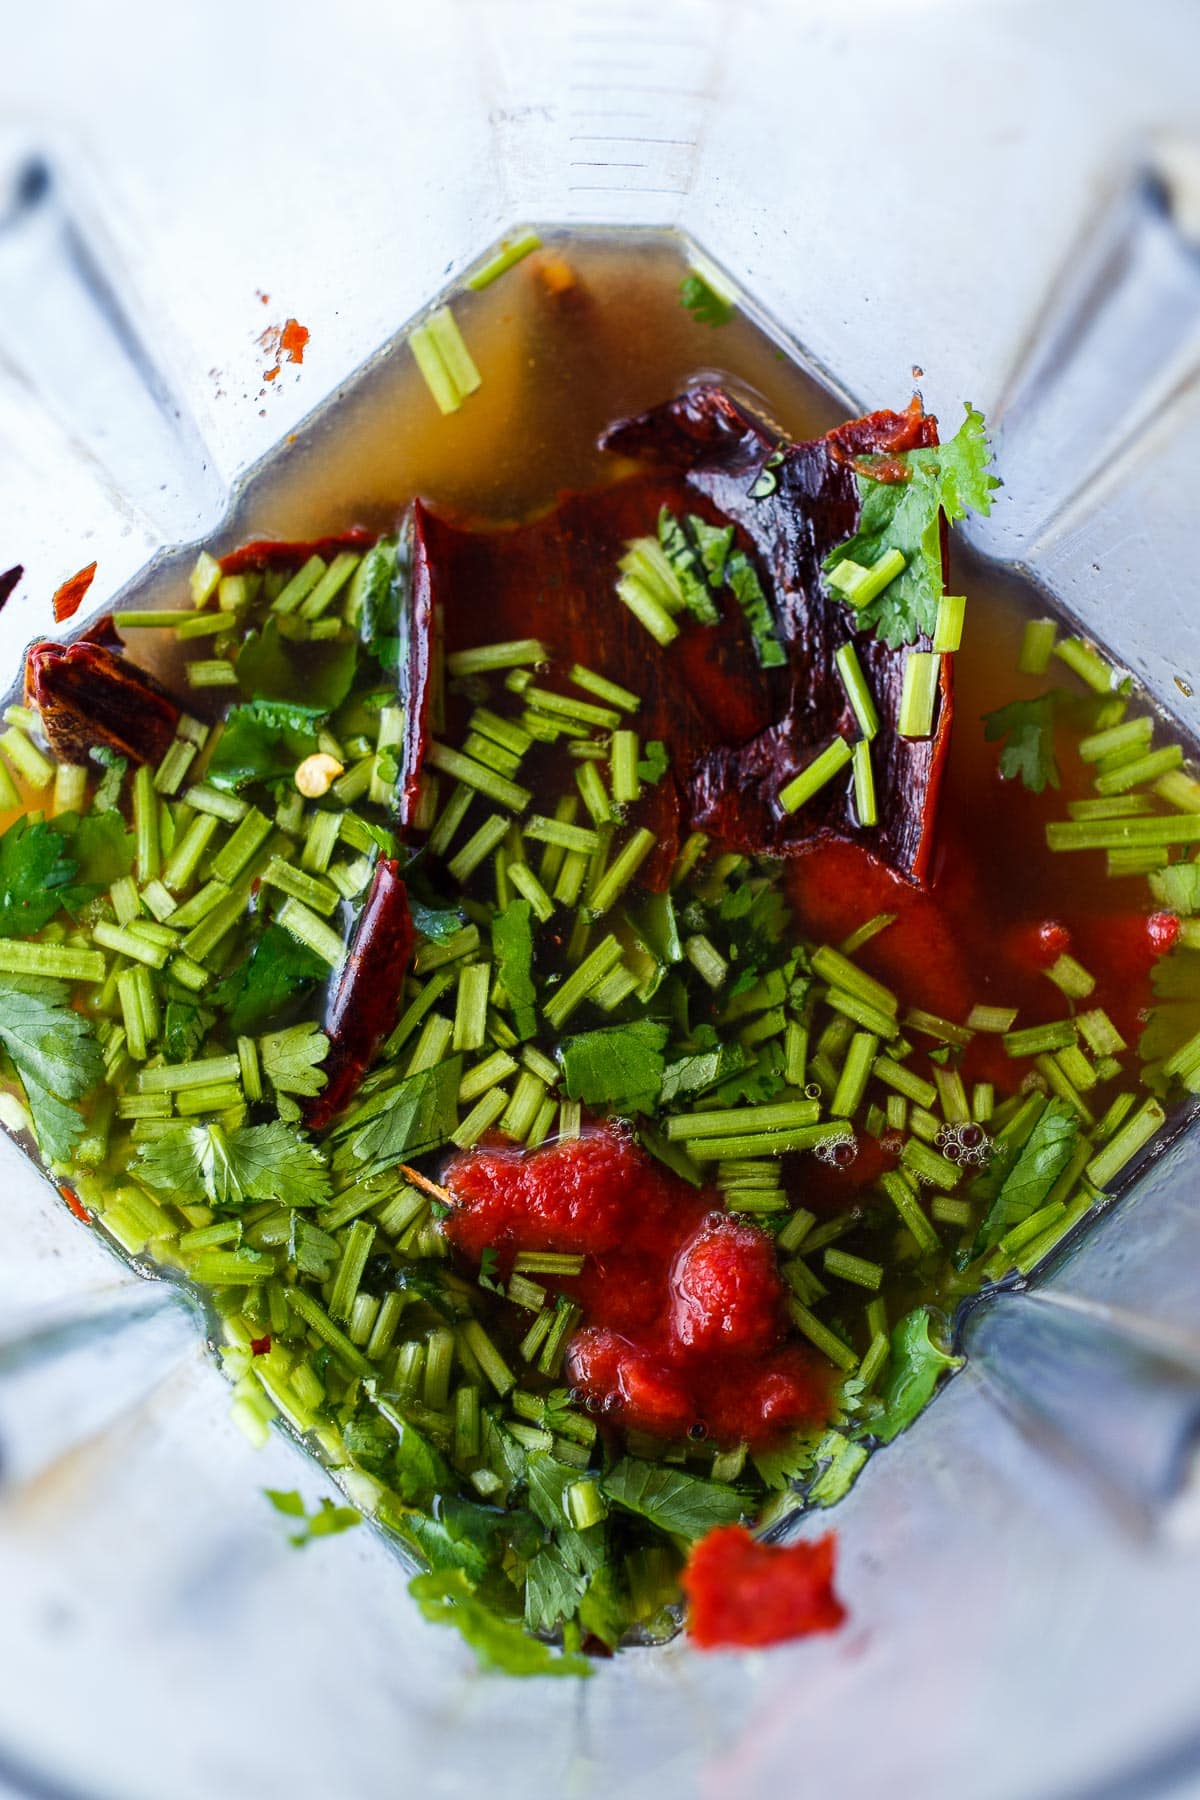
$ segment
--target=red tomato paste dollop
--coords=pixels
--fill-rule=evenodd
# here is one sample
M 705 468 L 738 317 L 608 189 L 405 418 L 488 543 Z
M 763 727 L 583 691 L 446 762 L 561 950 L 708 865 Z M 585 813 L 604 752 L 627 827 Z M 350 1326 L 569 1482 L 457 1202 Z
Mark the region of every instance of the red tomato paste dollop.
M 715 1528 L 694 1546 L 681 1578 L 688 1605 L 688 1631 L 698 1648 L 758 1648 L 807 1635 L 836 1629 L 845 1621 L 845 1610 L 833 1589 L 836 1542 L 832 1532 L 819 1540 L 786 1546 L 759 1542 L 741 1525 Z
M 642 1150 L 627 1130 L 609 1125 L 531 1153 L 480 1147 L 455 1158 L 443 1175 L 454 1208 L 443 1228 L 462 1255 L 477 1265 L 488 1247 L 496 1251 L 498 1271 L 505 1277 L 519 1251 L 575 1253 L 586 1257 L 581 1274 L 552 1282 L 578 1302 L 583 1316 L 566 1354 L 566 1377 L 583 1402 L 613 1423 L 672 1440 L 688 1436 L 760 1448 L 827 1411 L 828 1376 L 808 1348 L 789 1341 L 784 1288 L 771 1239 L 756 1226 L 722 1213 L 716 1195 L 695 1190 Z

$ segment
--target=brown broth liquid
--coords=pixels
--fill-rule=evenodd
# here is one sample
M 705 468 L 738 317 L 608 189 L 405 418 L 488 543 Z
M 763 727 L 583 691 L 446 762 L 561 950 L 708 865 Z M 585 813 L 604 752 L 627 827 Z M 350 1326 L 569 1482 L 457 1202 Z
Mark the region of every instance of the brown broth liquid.
M 483 383 L 455 415 L 440 415 L 403 340 L 384 352 L 247 482 L 213 549 L 217 554 L 255 537 L 308 539 L 356 525 L 388 530 L 414 495 L 477 522 L 515 521 L 550 506 L 561 492 L 614 480 L 623 468 L 596 448 L 597 434 L 614 419 L 664 401 L 701 373 L 725 380 L 797 439 L 819 436 L 854 410 L 829 392 L 744 311 L 718 329 L 696 322 L 679 301 L 687 254 L 681 242 L 664 233 L 630 238 L 598 233 L 549 242 L 482 293 L 456 293 L 454 311 Z M 1073 950 L 1100 981 L 1093 1003 L 1106 1006 L 1131 1045 L 1150 995 L 1147 969 L 1122 948 L 1147 911 L 1145 878 L 1107 879 L 1101 854 L 1053 855 L 1045 847 L 1044 822 L 1065 816 L 1065 801 L 1093 790 L 1065 738 L 1060 744 L 1062 790 L 1036 797 L 997 776 L 997 747 L 984 741 L 982 714 L 1011 700 L 1078 684 L 1063 668 L 1036 679 L 1015 673 L 1025 620 L 1046 613 L 1046 603 L 1031 587 L 983 565 L 953 545 L 951 589 L 970 596 L 964 646 L 955 659 L 956 711 L 951 754 L 940 806 L 937 872 L 931 897 L 915 898 L 893 882 L 869 892 L 837 858 L 806 857 L 792 889 L 805 935 L 836 942 L 880 911 L 912 907 L 913 916 L 863 948 L 858 960 L 897 988 L 903 1000 L 961 1020 L 975 1001 L 1021 1007 L 1021 1025 L 1063 1015 L 1063 996 L 1012 947 L 1022 930 L 1055 919 L 1071 930 Z M 787 1178 L 805 1204 L 825 1212 L 863 1200 L 879 1169 L 862 1158 L 848 1172 L 815 1168 L 810 1158 Z M 183 599 L 190 557 L 180 553 L 148 572 L 124 604 L 159 606 Z M 1011 1066 L 994 1038 L 973 1047 L 963 1074 L 995 1081 L 999 1098 L 1029 1065 Z M 856 1232 L 852 1246 L 872 1255 L 872 1237 L 890 1270 L 897 1268 L 895 1220 Z M 895 1290 L 889 1272 L 889 1312 L 929 1294 L 908 1289 L 901 1269 Z M 880 403 L 903 407 L 910 395 L 901 381 Z M 1088 1095 L 1098 1116 L 1110 1096 L 1099 1088 Z M 478 641 L 490 636 L 483 609 Z M 601 638 L 594 666 L 604 669 Z

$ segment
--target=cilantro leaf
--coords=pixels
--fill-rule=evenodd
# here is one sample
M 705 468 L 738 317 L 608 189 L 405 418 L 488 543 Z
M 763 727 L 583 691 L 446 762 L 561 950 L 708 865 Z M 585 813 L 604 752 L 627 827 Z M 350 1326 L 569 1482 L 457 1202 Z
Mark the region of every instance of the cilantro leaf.
M 415 1577 L 409 1582 L 409 1592 L 428 1621 L 456 1628 L 475 1652 L 481 1667 L 516 1676 L 572 1676 L 586 1678 L 593 1673 L 588 1657 L 572 1652 L 555 1653 L 549 1646 L 528 1636 L 517 1622 L 500 1616 L 481 1598 L 462 1570 L 448 1570 Z
M 330 1039 L 311 1021 L 307 1021 L 261 1037 L 258 1048 L 264 1073 L 277 1091 L 311 1097 L 320 1092 L 326 1084 L 327 1076 L 319 1066 L 328 1052 Z
M 710 580 L 698 545 L 688 528 L 694 521 L 681 522 L 665 505 L 659 511 L 657 530 L 659 544 L 675 575 L 685 608 L 700 622 L 709 625 L 719 623 L 720 614 L 710 590 Z M 733 526 L 728 528 L 728 543 L 732 542 Z
M 1188 862 L 1175 864 L 1149 873 L 1149 881 L 1154 897 L 1162 907 L 1181 916 L 1188 916 L 1200 911 L 1200 863 Z
M 680 290 L 681 303 L 692 315 L 697 322 L 714 327 L 725 325 L 733 318 L 736 308 L 728 298 L 717 292 L 703 276 L 692 269 L 681 281 Z
M 1051 1099 L 1044 1108 L 1014 1164 L 1007 1173 L 982 1226 L 981 1240 L 985 1245 L 997 1242 L 1010 1227 L 1027 1218 L 1043 1204 L 1073 1156 L 1079 1139 L 1080 1121 L 1075 1111 L 1065 1100 Z
M 0 937 L 29 936 L 44 927 L 64 905 L 64 891 L 77 875 L 77 864 L 67 851 L 62 836 L 47 823 L 21 817 L 0 838 Z
M 537 1026 L 536 991 L 532 974 L 533 947 L 530 902 L 524 898 L 512 899 L 504 909 L 494 914 L 491 925 L 493 949 L 498 981 L 508 996 L 512 1009 L 514 1030 L 521 1041 L 533 1036 Z
M 656 785 L 671 765 L 664 743 L 659 740 L 650 740 L 643 747 L 643 754 L 636 766 L 640 780 L 650 785 Z
M 246 960 L 228 973 L 212 993 L 215 1004 L 228 1009 L 228 1026 L 234 1034 L 254 1035 L 275 1018 L 282 1008 L 328 978 L 329 965 L 277 923 L 268 924 Z
M 699 1538 L 712 1528 L 737 1521 L 745 1510 L 742 1499 L 731 1486 L 685 1473 L 677 1469 L 624 1456 L 602 1481 L 602 1491 L 611 1502 L 644 1518 L 670 1534 L 691 1539 Z
M 265 782 L 291 777 L 299 763 L 317 750 L 317 732 L 327 709 L 259 700 L 231 708 L 208 765 L 207 780 L 222 791 L 236 791 L 253 782 Z
M 856 612 L 859 627 L 871 626 L 892 649 L 933 631 L 943 586 L 940 514 L 953 524 L 971 510 L 989 514 L 992 491 L 1000 482 L 986 470 L 992 457 L 982 414 L 968 405 L 965 420 L 954 437 L 944 444 L 876 459 L 865 457 L 857 459 L 860 517 L 857 532 L 829 554 L 822 565 L 827 573 L 848 558 L 870 568 L 887 550 L 898 549 L 906 559 L 905 567 L 874 600 Z M 899 464 L 905 478 L 893 479 Z M 875 478 L 873 468 L 888 479 Z
M 784 667 L 788 662 L 787 652 L 779 639 L 770 605 L 754 567 L 744 552 L 736 550 L 728 559 L 725 570 L 726 580 L 750 630 L 757 659 L 763 668 Z
M 463 928 L 463 914 L 461 909 L 453 907 L 437 908 L 426 905 L 414 896 L 410 888 L 408 895 L 409 910 L 414 929 L 421 936 L 432 941 L 444 942 Z
M 297 1207 L 314 1206 L 329 1198 L 330 1182 L 324 1159 L 316 1148 L 284 1124 L 275 1121 L 265 1125 L 242 1127 L 229 1133 L 216 1123 L 177 1127 L 142 1146 L 133 1169 L 150 1185 L 193 1199 L 202 1191 L 214 1206 L 239 1206 L 250 1200 L 276 1200 Z
M 1061 784 L 1055 748 L 1055 723 L 1061 697 L 1057 689 L 1035 699 L 1012 702 L 983 716 L 986 742 L 1005 740 L 999 759 L 999 772 L 1003 780 L 1019 778 L 1028 790 L 1040 795 L 1048 785 L 1057 790 Z
M 129 873 L 134 864 L 135 840 L 117 811 L 77 815 L 66 812 L 54 820 L 51 828 L 65 839 L 69 854 L 77 864 L 75 882 L 64 894 L 64 903 L 70 911 L 76 912 L 99 892 Z
M 525 1623 L 527 1630 L 534 1632 L 548 1632 L 576 1617 L 587 1576 L 580 1571 L 569 1569 L 555 1549 L 543 1549 L 537 1553 L 527 1565 L 525 1591 Z
M 918 1307 L 898 1321 L 892 1332 L 889 1377 L 883 1393 L 884 1413 L 872 1430 L 886 1444 L 908 1427 L 930 1400 L 943 1373 L 961 1368 L 963 1359 L 948 1354 L 933 1342 L 930 1333 L 932 1315 L 927 1307 Z
M 379 1173 L 397 1163 L 436 1149 L 448 1140 L 457 1123 L 457 1095 L 463 1058 L 457 1055 L 408 1077 L 386 1093 L 387 1105 L 367 1123 L 359 1127 L 349 1141 L 352 1153 L 365 1166 L 359 1177 Z M 355 1130 L 352 1124 L 342 1130 Z
M 297 1491 L 263 1489 L 264 1494 L 275 1509 L 286 1517 L 304 1520 L 304 1526 L 299 1532 L 289 1535 L 289 1544 L 300 1549 L 316 1539 L 341 1533 L 361 1522 L 361 1515 L 354 1507 L 335 1504 L 329 1497 L 322 1497 L 311 1513 L 307 1512 L 304 1501 Z
M 163 1011 L 163 1026 L 162 1047 L 168 1061 L 174 1063 L 187 1062 L 195 1057 L 214 1018 L 214 1014 L 190 1002 L 169 999 Z
M 383 670 L 391 673 L 399 667 L 403 641 L 401 630 L 402 613 L 407 600 L 408 568 L 405 548 L 398 539 L 381 539 L 365 556 L 355 579 L 354 595 L 360 600 L 358 617 L 361 640 Z
M 593 1105 L 606 1103 L 647 1111 L 657 1100 L 664 1069 L 664 1049 L 668 1034 L 668 1025 L 643 1018 L 631 1024 L 604 1028 L 566 1038 L 559 1051 L 568 1097 Z
M 92 746 L 90 753 L 91 760 L 104 769 L 104 773 L 94 792 L 92 806 L 94 812 L 102 813 L 118 809 L 128 762 L 107 746 Z
M 55 980 L 8 975 L 0 989 L 0 1040 L 24 1088 L 40 1149 L 49 1162 L 67 1162 L 83 1130 L 83 1120 L 75 1105 L 104 1074 L 103 1058 L 90 1022 L 72 1008 L 68 984 Z

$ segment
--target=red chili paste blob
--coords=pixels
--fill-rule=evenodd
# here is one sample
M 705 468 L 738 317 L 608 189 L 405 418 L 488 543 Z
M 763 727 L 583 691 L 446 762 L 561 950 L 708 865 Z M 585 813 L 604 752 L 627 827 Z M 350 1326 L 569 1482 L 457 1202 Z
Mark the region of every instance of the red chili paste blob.
M 478 1265 L 485 1248 L 496 1249 L 502 1274 L 519 1250 L 584 1254 L 582 1273 L 553 1283 L 579 1303 L 584 1318 L 567 1351 L 567 1378 L 585 1402 L 613 1423 L 669 1439 L 707 1436 L 719 1443 L 763 1446 L 801 1423 L 821 1418 L 827 1407 L 829 1375 L 808 1348 L 786 1343 L 785 1293 L 771 1240 L 759 1228 L 717 1211 L 714 1195 L 698 1192 L 648 1155 L 620 1127 L 604 1127 L 531 1153 L 478 1147 L 454 1159 L 442 1177 L 455 1208 L 443 1227 L 459 1252 Z
M 833 1588 L 836 1541 L 833 1532 L 818 1540 L 786 1546 L 759 1542 L 740 1524 L 716 1528 L 694 1546 L 681 1578 L 688 1603 L 688 1631 L 698 1648 L 757 1648 L 820 1632 L 836 1630 L 847 1615 Z

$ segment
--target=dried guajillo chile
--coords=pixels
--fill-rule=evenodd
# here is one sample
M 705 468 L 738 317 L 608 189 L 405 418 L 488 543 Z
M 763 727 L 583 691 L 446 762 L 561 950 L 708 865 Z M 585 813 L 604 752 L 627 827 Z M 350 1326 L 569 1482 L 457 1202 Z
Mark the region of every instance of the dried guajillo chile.
M 86 764 L 93 749 L 103 749 L 141 764 L 159 762 L 175 737 L 183 711 L 167 689 L 147 672 L 100 643 L 82 640 L 66 645 L 48 641 L 31 646 L 26 660 L 26 698 L 37 710 L 45 734 L 56 755 L 65 763 Z

